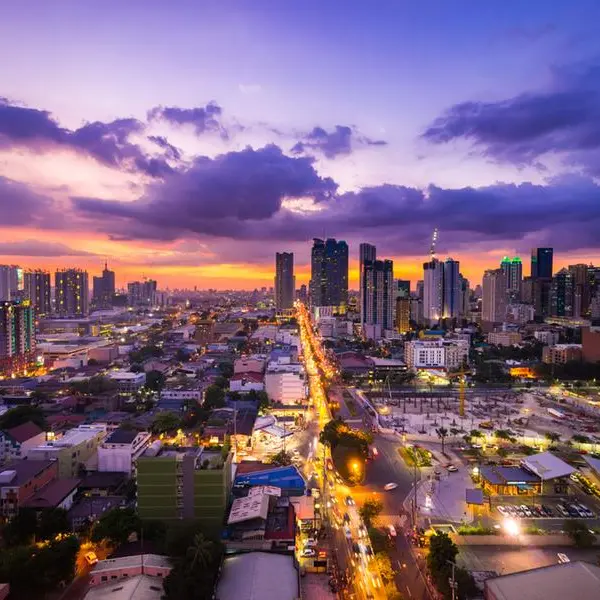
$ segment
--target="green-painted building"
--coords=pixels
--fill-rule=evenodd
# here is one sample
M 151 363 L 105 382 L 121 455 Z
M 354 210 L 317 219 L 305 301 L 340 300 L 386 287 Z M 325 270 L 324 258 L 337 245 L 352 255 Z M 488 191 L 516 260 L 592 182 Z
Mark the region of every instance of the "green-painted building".
M 208 527 L 218 529 L 223 523 L 228 505 L 232 482 L 231 452 L 224 460 L 220 453 L 206 452 L 202 448 L 172 449 L 161 448 L 160 442 L 155 442 L 137 460 L 137 509 L 141 518 L 161 520 L 187 519 L 200 521 Z

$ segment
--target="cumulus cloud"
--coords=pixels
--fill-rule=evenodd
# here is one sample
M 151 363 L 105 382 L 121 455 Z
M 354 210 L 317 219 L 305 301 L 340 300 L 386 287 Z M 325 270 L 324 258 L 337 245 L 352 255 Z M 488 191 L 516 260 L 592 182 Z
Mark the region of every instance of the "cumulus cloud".
M 202 107 L 189 108 L 157 106 L 148 111 L 148 121 L 161 120 L 177 126 L 189 125 L 193 126 L 196 134 L 199 135 L 211 132 L 219 132 L 223 137 L 227 137 L 227 132 L 221 124 L 219 119 L 222 114 L 222 108 L 215 102 L 209 102 L 206 106 Z
M 495 102 L 469 101 L 454 105 L 427 127 L 421 137 L 434 144 L 443 144 L 459 139 L 470 141 L 485 156 L 501 162 L 508 162 L 520 166 L 536 164 L 549 154 L 559 154 L 565 163 L 581 166 L 588 174 L 600 175 L 600 67 L 588 68 L 571 67 L 555 69 L 551 85 L 545 90 L 530 92 Z
M 383 140 L 375 140 L 360 134 L 353 127 L 337 125 L 333 131 L 328 132 L 323 127 L 316 126 L 291 148 L 292 154 L 301 154 L 315 152 L 321 153 L 329 159 L 333 159 L 339 156 L 350 154 L 356 146 L 383 146 L 388 143 Z
M 95 256 L 95 254 L 81 250 L 72 248 L 62 243 L 42 241 L 30 239 L 14 242 L 0 242 L 0 256 L 24 256 L 47 257 L 76 256 Z

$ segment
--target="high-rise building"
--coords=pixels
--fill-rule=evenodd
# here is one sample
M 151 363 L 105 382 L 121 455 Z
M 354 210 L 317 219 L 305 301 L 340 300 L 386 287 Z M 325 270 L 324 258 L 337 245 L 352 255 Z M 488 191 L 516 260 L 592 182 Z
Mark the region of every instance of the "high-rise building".
M 459 317 L 467 318 L 470 312 L 470 306 L 471 292 L 470 287 L 469 280 L 462 276 L 463 275 L 459 273 L 460 285 Z
M 128 283 L 127 286 L 128 304 L 131 306 L 151 306 L 155 305 L 156 298 L 157 284 L 156 280 L 148 279 L 141 282 L 137 281 Z
M 451 258 L 447 258 L 443 267 L 443 306 L 442 317 L 449 319 L 458 318 L 460 311 L 460 294 L 461 290 L 460 281 L 459 262 L 455 261 Z
M 519 257 L 510 258 L 506 256 L 502 259 L 500 268 L 502 269 L 505 275 L 507 290 L 507 296 L 509 303 L 514 303 L 519 302 L 521 295 L 522 282 L 523 278 L 522 271 L 522 263 Z
M 573 316 L 574 284 L 574 279 L 572 273 L 567 269 L 563 268 L 556 274 L 552 280 L 550 292 L 550 314 L 553 316 Z
M 112 300 L 115 293 L 115 275 L 114 271 L 109 271 L 106 262 L 103 270 L 101 276 L 93 276 L 93 286 L 92 303 L 98 308 L 108 308 L 112 306 Z
M 395 323 L 397 332 L 403 334 L 407 333 L 410 329 L 411 305 L 411 297 L 405 297 L 397 296 L 395 309 L 396 311 L 396 318 Z
M 299 302 L 306 303 L 308 300 L 308 295 L 307 286 L 304 284 L 302 284 L 299 289 L 297 294 Z
M 443 304 L 444 264 L 440 262 L 436 257 L 431 260 L 423 264 L 424 273 L 423 286 L 423 319 L 430 325 L 436 323 L 442 318 L 443 310 Z
M 396 298 L 410 298 L 411 291 L 410 286 L 410 280 L 395 279 L 395 284 Z
M 536 278 L 540 278 L 551 279 L 553 272 L 553 248 L 533 248 L 531 255 L 531 277 Z
M 507 303 L 505 274 L 502 269 L 486 270 L 483 277 L 482 322 L 493 323 L 500 323 L 505 320 Z
M 590 287 L 589 267 L 585 264 L 577 264 L 575 265 L 569 265 L 568 269 L 573 278 L 573 317 L 580 317 L 588 315 L 591 298 Z
M 361 243 L 359 246 L 359 308 L 361 312 L 361 323 L 364 322 L 363 315 L 363 307 L 365 303 L 363 296 L 364 285 L 363 284 L 363 276 L 364 266 L 366 262 L 372 262 L 376 260 L 376 246 L 366 243 Z
M 331 238 L 324 241 L 315 237 L 311 257 L 311 280 L 310 284 L 311 302 L 312 306 L 333 306 L 345 308 L 348 302 L 348 247 L 345 241 L 337 241 Z
M 366 260 L 363 265 L 362 281 L 363 285 L 361 292 L 362 301 L 361 310 L 361 325 L 365 336 L 371 339 L 380 339 L 385 330 L 391 330 L 393 326 L 393 317 L 395 302 L 393 271 L 393 260 Z
M 294 264 L 294 255 L 290 252 L 284 252 L 282 253 L 276 253 L 275 295 L 276 310 L 281 310 L 290 309 L 293 307 L 295 291 Z
M 29 299 L 12 301 L 0 301 L 0 374 L 9 374 L 23 370 L 32 362 L 36 344 L 35 333 L 35 315 L 32 303 Z
M 87 316 L 88 312 L 89 298 L 88 272 L 78 269 L 64 269 L 55 272 L 55 312 L 58 316 L 65 317 L 78 317 Z
M 23 270 L 19 267 L 15 265 L 0 265 L 0 300 L 15 300 L 19 298 L 19 292 L 23 290 Z
M 51 307 L 51 284 L 50 273 L 42 270 L 32 270 L 24 272 L 24 297 L 30 300 L 34 307 L 36 316 L 41 317 L 48 315 L 52 312 Z

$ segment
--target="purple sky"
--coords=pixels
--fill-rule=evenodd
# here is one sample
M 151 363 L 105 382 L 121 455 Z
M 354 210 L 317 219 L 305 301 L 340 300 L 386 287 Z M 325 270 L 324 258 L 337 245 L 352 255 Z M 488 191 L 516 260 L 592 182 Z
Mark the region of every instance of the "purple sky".
M 90 2 L 33 0 L 4 6 L 0 24 L 0 152 L 0 262 L 47 266 L 84 264 L 95 272 L 107 255 L 117 271 L 119 282 L 153 272 L 163 284 L 250 287 L 270 281 L 275 250 L 295 250 L 300 280 L 306 279 L 309 241 L 314 235 L 347 238 L 354 258 L 360 240 L 377 244 L 380 254 L 395 258 L 395 275 L 416 278 L 434 226 L 440 229 L 440 251 L 461 260 L 464 273 L 476 283 L 484 267 L 494 267 L 505 253 L 526 253 L 533 245 L 554 245 L 559 264 L 594 260 L 598 255 L 600 143 L 600 5 L 594 1 L 564 2 L 301 2 L 262 1 L 172 2 L 141 0 Z

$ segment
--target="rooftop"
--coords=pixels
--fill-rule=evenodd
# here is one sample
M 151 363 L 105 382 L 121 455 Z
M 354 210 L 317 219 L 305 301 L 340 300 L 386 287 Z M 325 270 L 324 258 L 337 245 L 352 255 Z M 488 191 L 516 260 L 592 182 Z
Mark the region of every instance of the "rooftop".
M 138 435 L 138 431 L 134 430 L 127 429 L 123 429 L 119 428 L 114 431 L 105 439 L 105 443 L 120 444 L 131 444 Z
M 80 479 L 58 479 L 49 483 L 41 489 L 30 498 L 25 501 L 24 505 L 28 508 L 40 509 L 49 508 L 55 508 L 78 487 Z
M 106 427 L 102 425 L 79 425 L 78 427 L 68 430 L 63 437 L 53 441 L 48 441 L 34 448 L 39 449 L 50 450 L 54 448 L 60 449 L 61 448 L 76 446 L 86 442 L 101 434 L 106 432 Z
M 299 597 L 298 579 L 292 556 L 259 552 L 250 553 L 229 557 L 225 559 L 221 576 L 217 588 L 216 596 L 221 600 L 294 600 Z
M 258 518 L 266 520 L 268 515 L 270 500 L 270 495 L 266 493 L 248 495 L 247 497 L 238 498 L 233 501 L 228 520 L 229 525 Z
M 5 465 L 0 472 L 0 486 L 19 486 L 27 482 L 50 467 L 55 462 L 50 460 L 32 460 L 31 459 L 14 461 Z
M 84 600 L 160 600 L 163 595 L 163 590 L 162 579 L 145 575 L 139 575 L 131 578 L 112 582 L 92 587 L 85 596 Z
M 92 570 L 92 574 L 96 574 L 117 569 L 141 566 L 156 567 L 163 567 L 167 568 L 172 566 L 169 557 L 155 554 L 138 554 L 140 555 L 129 556 L 118 558 L 113 558 L 99 561 Z
M 577 598 L 577 600 L 597 600 L 600 596 L 600 567 L 592 564 L 580 561 L 562 563 L 488 579 L 485 583 L 485 588 L 491 592 L 492 597 L 498 600 L 562 600 L 566 598 Z
M 22 443 L 44 432 L 38 425 L 31 421 L 29 421 L 20 425 L 4 431 L 9 435 L 13 440 L 19 443 Z
M 541 479 L 546 480 L 568 476 L 576 470 L 565 462 L 550 452 L 544 452 L 524 458 L 522 464 L 528 469 L 539 476 Z
M 497 485 L 539 483 L 540 479 L 538 476 L 523 468 L 519 467 L 497 466 L 485 465 L 481 467 L 481 476 L 493 485 Z

